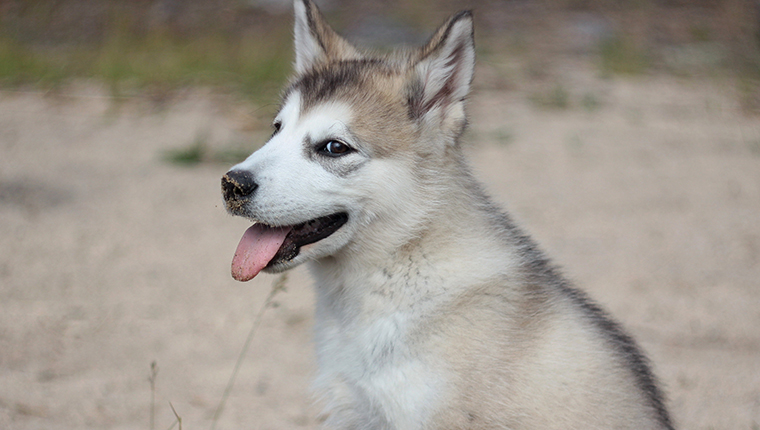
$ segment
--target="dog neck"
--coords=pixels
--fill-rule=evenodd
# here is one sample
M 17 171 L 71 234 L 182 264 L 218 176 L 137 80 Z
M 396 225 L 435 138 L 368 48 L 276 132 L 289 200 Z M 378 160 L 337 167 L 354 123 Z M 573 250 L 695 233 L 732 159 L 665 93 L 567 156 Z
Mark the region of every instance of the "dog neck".
M 309 263 L 310 269 L 316 280 L 317 299 L 335 312 L 341 313 L 343 318 L 376 315 L 405 311 L 415 307 L 415 315 L 422 316 L 420 307 L 428 307 L 432 312 L 459 296 L 471 285 L 485 283 L 508 275 L 513 269 L 509 262 L 517 262 L 517 257 L 506 243 L 511 233 L 507 228 L 494 228 L 492 205 L 477 183 L 468 173 L 463 176 L 459 171 L 459 181 L 448 181 L 445 174 L 437 179 L 437 195 L 420 196 L 428 205 L 423 213 L 408 213 L 376 219 L 366 227 L 361 241 L 356 241 L 334 255 Z M 477 261 L 477 270 L 473 270 L 473 261 Z

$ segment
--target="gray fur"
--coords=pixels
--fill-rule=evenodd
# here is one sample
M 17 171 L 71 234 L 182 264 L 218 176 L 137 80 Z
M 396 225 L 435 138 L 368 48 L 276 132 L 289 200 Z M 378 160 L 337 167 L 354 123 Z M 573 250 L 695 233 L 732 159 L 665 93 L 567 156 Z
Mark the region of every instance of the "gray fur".
M 316 281 L 315 340 L 319 367 L 316 386 L 325 406 L 324 428 L 340 430 L 569 429 L 673 429 L 665 403 L 645 355 L 623 328 L 581 291 L 573 287 L 531 239 L 487 196 L 470 172 L 459 140 L 466 125 L 465 104 L 475 62 L 471 12 L 462 12 L 449 19 L 420 50 L 375 57 L 362 54 L 330 29 L 311 0 L 296 0 L 296 66 L 298 73 L 283 96 L 282 127 L 267 145 L 234 169 L 250 171 L 262 180 L 253 195 L 235 213 L 258 215 L 253 221 L 281 225 L 301 223 L 337 212 L 346 213 L 349 221 L 331 235 L 309 246 L 292 259 L 264 270 L 277 272 L 308 262 Z M 353 151 L 346 156 L 326 157 L 315 149 L 337 129 Z

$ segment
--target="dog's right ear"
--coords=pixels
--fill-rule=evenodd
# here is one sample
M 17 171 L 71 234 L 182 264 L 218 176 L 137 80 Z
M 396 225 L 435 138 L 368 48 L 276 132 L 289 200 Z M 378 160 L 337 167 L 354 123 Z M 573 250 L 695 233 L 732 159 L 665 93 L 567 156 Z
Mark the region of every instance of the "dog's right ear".
M 294 0 L 295 18 L 294 33 L 295 55 L 295 71 L 300 74 L 308 71 L 318 64 L 350 59 L 357 59 L 361 56 L 358 51 L 335 32 L 326 21 L 314 3 L 310 0 Z

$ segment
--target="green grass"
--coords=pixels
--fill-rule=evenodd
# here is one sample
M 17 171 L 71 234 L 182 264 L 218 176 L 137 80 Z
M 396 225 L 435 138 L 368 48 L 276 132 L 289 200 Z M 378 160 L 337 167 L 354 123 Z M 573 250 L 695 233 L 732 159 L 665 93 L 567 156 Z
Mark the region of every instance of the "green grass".
M 566 88 L 561 84 L 557 84 L 549 90 L 534 93 L 529 95 L 529 98 L 532 103 L 538 107 L 545 109 L 562 110 L 566 109 L 570 107 L 570 96 Z
M 511 144 L 515 139 L 514 133 L 510 130 L 505 128 L 500 128 L 495 130 L 491 133 L 491 137 L 493 141 L 497 144 L 501 146 L 507 146 Z
M 199 85 L 228 88 L 256 100 L 270 100 L 278 91 L 291 69 L 290 28 L 272 31 L 262 31 L 258 34 L 227 36 L 209 33 L 180 38 L 165 31 L 157 30 L 138 36 L 116 27 L 103 41 L 95 45 L 70 43 L 52 46 L 48 43 L 44 46 L 21 42 L 8 33 L 0 33 L 0 86 L 32 85 L 52 88 L 75 78 L 94 78 L 106 82 L 114 93 L 135 89 L 156 88 L 170 90 L 183 87 Z
M 583 96 L 579 104 L 588 112 L 594 112 L 598 111 L 601 107 L 601 102 L 595 93 L 587 92 Z
M 747 142 L 746 143 L 746 144 L 751 154 L 755 156 L 760 156 L 760 140 L 752 140 Z
M 644 73 L 649 66 L 650 62 L 645 52 L 625 37 L 620 36 L 610 38 L 601 43 L 599 51 L 600 55 L 600 66 L 603 73 L 610 75 L 638 75 Z
M 167 150 L 164 155 L 164 160 L 172 164 L 183 166 L 192 166 L 200 164 L 209 159 L 209 154 L 210 150 L 207 141 L 202 138 L 198 137 L 186 147 Z
M 47 55 L 42 51 L 36 52 L 10 38 L 0 36 L 0 83 L 13 86 L 33 82 L 47 87 L 56 86 L 72 75 L 72 68 L 67 66 L 66 62 L 60 63 L 58 57 Z
M 126 40 L 116 37 L 108 41 L 92 64 L 93 76 L 103 79 L 113 86 L 124 85 L 141 87 L 154 86 L 172 88 L 197 85 L 226 86 L 231 85 L 243 94 L 254 98 L 267 97 L 279 87 L 290 70 L 290 55 L 282 55 L 290 52 L 289 39 L 270 36 L 262 38 L 250 36 L 228 41 L 222 36 L 209 35 L 188 41 L 177 41 L 165 35 L 156 34 L 139 41 Z
M 239 163 L 249 156 L 257 147 L 248 143 L 234 141 L 228 142 L 223 146 L 212 146 L 210 142 L 210 137 L 208 132 L 204 131 L 199 131 L 193 139 L 185 146 L 168 150 L 164 152 L 162 158 L 165 162 L 179 166 L 190 167 L 202 164 L 223 164 L 227 165 Z M 251 140 L 258 141 L 262 140 L 257 137 Z
M 737 54 L 733 60 L 732 65 L 738 76 L 737 83 L 740 106 L 747 113 L 756 114 L 760 114 L 760 52 L 748 52 L 750 53 Z

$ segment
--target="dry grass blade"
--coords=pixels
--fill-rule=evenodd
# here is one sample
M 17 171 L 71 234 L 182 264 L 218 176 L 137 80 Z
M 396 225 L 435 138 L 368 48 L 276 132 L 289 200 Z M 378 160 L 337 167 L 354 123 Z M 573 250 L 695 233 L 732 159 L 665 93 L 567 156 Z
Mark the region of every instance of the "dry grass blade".
M 172 403 L 170 401 L 169 404 L 176 418 L 175 424 L 179 423 L 178 424 L 178 429 L 181 430 L 182 430 L 182 420 L 178 413 L 176 411 Z M 174 424 L 172 424 L 172 426 L 170 429 L 174 427 Z
M 150 384 L 151 390 L 150 413 L 150 430 L 155 430 L 155 385 L 158 371 L 157 362 L 154 360 L 151 364 L 151 374 L 148 379 Z
M 287 273 L 283 273 L 274 281 L 270 292 L 255 318 L 242 349 L 239 355 L 231 376 L 226 387 L 221 400 L 214 414 L 211 427 L 211 430 L 214 430 L 222 414 L 227 400 L 232 390 L 238 372 L 252 340 L 261 323 L 263 315 L 266 310 L 272 303 L 273 299 L 278 292 L 285 290 L 287 279 Z

